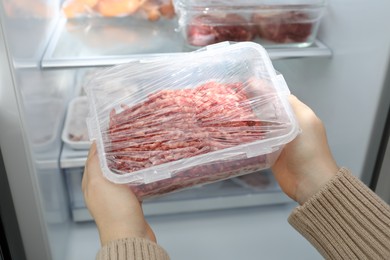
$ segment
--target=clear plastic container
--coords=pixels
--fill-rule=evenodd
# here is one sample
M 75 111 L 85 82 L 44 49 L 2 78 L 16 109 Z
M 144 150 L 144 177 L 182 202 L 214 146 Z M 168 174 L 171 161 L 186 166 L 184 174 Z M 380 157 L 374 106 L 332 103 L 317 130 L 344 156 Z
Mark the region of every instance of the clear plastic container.
M 87 97 L 83 96 L 74 98 L 70 103 L 68 107 L 67 114 L 62 134 L 62 138 L 63 142 L 73 149 L 82 150 L 89 149 L 91 144 L 89 139 L 87 126 L 86 121 L 88 114 L 89 110 Z
M 85 88 L 90 105 L 90 114 L 87 122 L 90 139 L 96 141 L 103 174 L 112 182 L 129 184 L 139 198 L 148 198 L 194 186 L 218 181 L 268 168 L 274 163 L 284 145 L 296 137 L 298 130 L 298 126 L 287 99 L 290 93 L 282 75 L 276 73 L 265 49 L 258 44 L 247 42 L 232 44 L 224 42 L 194 52 L 180 53 L 175 55 L 149 58 L 113 67 L 99 73 Z M 111 88 L 119 83 L 123 88 Z
M 323 0 L 265 0 L 261 1 L 251 0 L 238 1 L 216 0 L 211 1 L 201 0 L 176 0 L 175 5 L 176 12 L 179 18 L 179 28 L 187 44 L 191 47 L 205 46 L 211 44 L 224 41 L 255 41 L 267 47 L 306 47 L 311 45 L 314 41 L 316 37 L 320 21 L 324 13 L 327 1 Z
M 62 7 L 64 15 L 69 19 L 84 17 L 108 17 L 110 18 L 115 17 L 134 16 L 143 18 L 152 21 L 158 21 L 161 17 L 169 19 L 173 18 L 175 14 L 173 5 L 171 0 L 66 0 Z
M 61 130 L 61 123 L 63 119 L 64 109 L 63 101 L 58 98 L 46 98 L 40 99 L 36 98 L 32 98 L 25 101 L 26 111 L 26 115 L 27 123 L 30 129 L 29 136 L 34 150 L 41 152 L 51 148 L 53 144 L 59 137 Z

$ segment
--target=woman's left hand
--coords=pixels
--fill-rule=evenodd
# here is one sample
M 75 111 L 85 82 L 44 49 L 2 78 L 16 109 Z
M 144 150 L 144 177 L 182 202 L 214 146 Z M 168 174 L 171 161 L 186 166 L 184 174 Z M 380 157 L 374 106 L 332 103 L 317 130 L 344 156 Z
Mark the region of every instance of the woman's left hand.
M 82 182 L 82 189 L 87 207 L 95 221 L 99 231 L 101 244 L 104 245 L 111 241 L 123 238 L 134 237 L 146 238 L 154 242 L 157 242 L 154 233 L 145 219 L 142 209 L 141 204 L 135 195 L 127 185 L 119 184 L 115 184 L 111 182 L 104 177 L 100 166 L 95 142 L 93 143 L 89 152 L 84 171 Z

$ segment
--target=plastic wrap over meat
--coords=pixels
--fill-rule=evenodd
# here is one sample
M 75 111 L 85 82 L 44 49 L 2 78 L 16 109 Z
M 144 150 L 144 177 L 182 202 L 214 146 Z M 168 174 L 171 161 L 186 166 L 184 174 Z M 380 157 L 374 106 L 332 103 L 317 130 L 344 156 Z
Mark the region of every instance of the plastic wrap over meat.
M 90 111 L 89 126 L 90 138 L 96 140 L 104 174 L 110 180 L 119 183 L 128 183 L 140 199 L 147 198 L 198 185 L 226 179 L 270 167 L 275 160 L 284 144 L 294 138 L 297 133 L 297 127 L 286 98 L 289 92 L 282 77 L 276 74 L 265 50 L 259 45 L 250 43 L 212 45 L 202 51 L 147 59 L 110 68 L 102 73 L 85 88 L 90 102 Z M 119 89 L 111 86 L 117 85 L 119 80 L 124 88 Z

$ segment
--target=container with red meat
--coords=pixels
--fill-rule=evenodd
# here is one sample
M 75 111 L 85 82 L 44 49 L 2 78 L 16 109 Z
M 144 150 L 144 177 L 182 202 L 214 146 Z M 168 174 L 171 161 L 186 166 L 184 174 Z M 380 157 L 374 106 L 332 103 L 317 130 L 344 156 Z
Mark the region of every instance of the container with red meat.
M 245 41 L 256 41 L 267 47 L 306 47 L 311 45 L 314 41 L 317 34 L 319 23 L 324 11 L 326 0 L 292 0 L 294 1 L 280 0 L 276 1 L 272 0 L 259 1 L 253 0 L 236 1 L 218 0 L 211 1 L 201 0 L 176 0 L 175 5 L 176 11 L 179 18 L 179 28 L 187 44 L 192 47 L 206 46 L 207 45 L 224 41 L 232 41 L 236 42 Z
M 65 0 L 62 9 L 65 16 L 69 19 L 84 17 L 104 17 L 108 18 L 130 16 L 134 16 L 141 17 L 150 21 L 156 21 L 162 18 L 171 19 L 175 16 L 172 0 Z
M 104 175 L 114 183 L 127 183 L 140 199 L 158 196 L 202 184 L 210 183 L 254 172 L 271 167 L 284 145 L 297 135 L 298 127 L 287 99 L 289 91 L 281 75 L 277 75 L 265 49 L 257 44 L 248 42 L 232 44 L 226 42 L 209 46 L 195 52 L 177 54 L 170 57 L 164 56 L 147 58 L 107 69 L 98 74 L 85 88 L 89 102 L 90 112 L 88 120 L 89 137 L 96 141 L 100 160 Z M 123 88 L 114 88 L 118 84 L 122 84 Z
M 86 119 L 88 114 L 88 102 L 86 96 L 81 96 L 73 99 L 69 104 L 63 131 L 62 132 L 62 139 L 65 144 L 74 149 L 89 149 L 91 144 L 88 137 L 88 132 L 86 123 Z

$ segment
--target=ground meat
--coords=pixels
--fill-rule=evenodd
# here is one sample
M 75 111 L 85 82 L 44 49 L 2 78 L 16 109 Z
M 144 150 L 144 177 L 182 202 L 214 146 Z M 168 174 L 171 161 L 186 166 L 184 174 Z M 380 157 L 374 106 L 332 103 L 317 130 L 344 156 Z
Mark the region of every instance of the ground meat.
M 203 46 L 224 41 L 249 41 L 256 37 L 252 26 L 249 25 L 248 21 L 244 18 L 236 14 L 228 14 L 222 16 L 202 15 L 196 16 L 189 24 L 187 30 L 187 40 L 190 45 L 197 46 Z
M 260 38 L 274 42 L 278 43 L 305 42 L 312 33 L 313 22 L 309 21 L 309 17 L 306 13 L 295 11 L 275 11 L 275 12 L 263 14 L 254 14 L 251 19 L 253 24 L 255 24 Z
M 259 140 L 264 137 L 264 131 L 263 124 L 254 114 L 241 84 L 221 84 L 214 82 L 209 82 L 192 89 L 164 90 L 149 95 L 147 99 L 141 103 L 131 107 L 123 106 L 124 110 L 120 113 L 111 112 L 110 124 L 107 134 L 108 141 L 105 148 L 107 161 L 110 169 L 118 174 L 133 172 L 150 167 L 199 155 Z M 158 194 L 163 194 L 177 189 L 227 178 L 244 172 L 261 169 L 265 163 L 265 156 L 259 156 L 251 158 L 238 158 L 198 165 L 174 172 L 171 178 L 166 179 L 148 184 L 133 186 L 134 191 L 142 198 Z
M 144 199 L 164 194 L 201 184 L 209 183 L 226 179 L 233 177 L 258 171 L 264 168 L 267 162 L 266 160 L 266 156 L 262 155 L 251 158 L 240 159 L 209 164 L 200 165 L 176 172 L 174 174 L 171 178 L 145 184 L 130 186 L 133 191 L 140 198 Z

